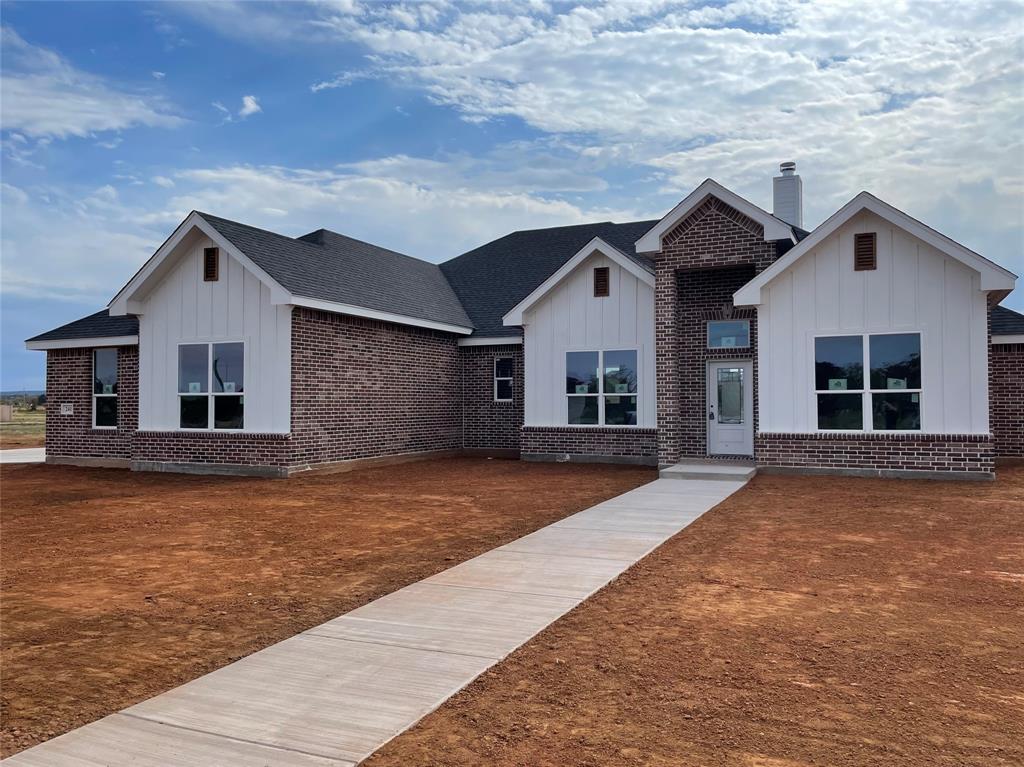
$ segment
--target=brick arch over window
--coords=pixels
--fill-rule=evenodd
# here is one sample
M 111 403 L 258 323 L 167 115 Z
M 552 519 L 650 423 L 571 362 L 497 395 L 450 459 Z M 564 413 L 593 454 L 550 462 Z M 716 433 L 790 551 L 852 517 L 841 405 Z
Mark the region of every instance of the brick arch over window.
M 706 320 L 723 311 L 723 305 L 731 302 L 732 293 L 773 262 L 779 255 L 776 242 L 765 242 L 763 226 L 716 198 L 710 196 L 663 237 L 661 252 L 650 254 L 656 265 L 655 311 L 656 323 L 659 464 L 671 464 L 683 457 L 697 457 L 706 455 L 706 364 L 709 359 L 740 358 L 753 360 L 756 398 L 757 357 L 756 352 L 756 318 L 751 317 L 751 347 L 732 351 L 706 349 Z

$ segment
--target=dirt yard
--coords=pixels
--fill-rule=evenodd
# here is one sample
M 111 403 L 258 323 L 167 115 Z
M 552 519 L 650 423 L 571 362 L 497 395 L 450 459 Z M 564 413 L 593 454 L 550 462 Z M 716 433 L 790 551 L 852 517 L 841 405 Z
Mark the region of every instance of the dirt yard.
M 901 765 L 1024 765 L 1024 468 L 1005 469 L 996 483 L 979 484 L 908 481 L 760 477 L 494 669 L 369 760 L 367 767 L 418 765 L 622 765 L 774 767 Z
M 0 472 L 2 556 L 2 622 L 0 626 L 2 750 L 5 756 L 158 693 L 654 478 L 651 468 L 540 464 L 468 458 L 429 461 L 341 474 L 270 480 L 131 473 L 127 471 L 45 466 L 3 466 Z

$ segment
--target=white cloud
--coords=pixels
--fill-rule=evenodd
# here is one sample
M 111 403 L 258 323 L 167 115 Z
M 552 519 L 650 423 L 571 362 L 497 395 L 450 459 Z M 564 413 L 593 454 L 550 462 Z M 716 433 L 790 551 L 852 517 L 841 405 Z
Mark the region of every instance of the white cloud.
M 635 215 L 633 211 L 583 206 L 525 191 L 529 183 L 494 183 L 490 180 L 500 169 L 455 156 L 451 163 L 396 156 L 327 170 L 242 165 L 188 169 L 152 178 L 147 190 L 134 174 L 117 174 L 116 183 L 71 193 L 58 187 L 20 188 L 4 183 L 3 224 L 0 235 L 4 294 L 83 301 L 102 305 L 135 272 L 191 209 L 198 209 L 293 236 L 324 227 L 433 261 L 444 260 L 513 230 L 611 219 L 626 220 Z M 41 274 L 34 253 L 50 253 L 52 268 Z M 464 177 L 451 168 L 464 168 Z
M 151 75 L 154 79 L 161 80 L 166 77 L 166 73 L 159 71 L 151 71 Z
M 262 109 L 256 97 L 252 95 L 246 95 L 242 97 L 242 106 L 238 113 L 238 116 L 243 119 L 251 115 L 261 112 Z
M 0 81 L 3 106 L 0 126 L 6 131 L 15 131 L 32 139 L 51 138 L 85 137 L 99 132 L 125 129 L 140 126 L 175 127 L 183 122 L 160 101 L 145 94 L 129 92 L 103 79 L 77 69 L 56 53 L 27 43 L 11 27 L 2 27 L 4 65 Z
M 459 6 L 420 4 L 415 24 L 389 6 L 367 4 L 359 14 L 317 11 L 319 25 L 370 49 L 371 68 L 362 74 L 410 84 L 474 122 L 515 118 L 577 150 L 576 158 L 562 157 L 562 167 L 574 167 L 582 157 L 603 165 L 607 177 L 645 167 L 660 181 L 644 190 L 639 205 L 655 216 L 709 175 L 768 208 L 771 175 L 781 160 L 797 160 L 805 182 L 806 222 L 816 225 L 855 193 L 865 188 L 1017 271 L 1024 271 L 1024 132 L 1019 115 L 1024 114 L 1024 28 L 1020 3 L 994 2 L 936 4 L 927 0 L 897 4 L 850 2 L 819 4 L 785 0 L 757 3 L 741 0 L 701 8 L 651 0 L 616 4 L 545 7 L 516 2 Z M 351 76 L 346 73 L 314 85 L 314 91 L 346 83 Z M 436 11 L 429 22 L 421 11 L 429 6 Z

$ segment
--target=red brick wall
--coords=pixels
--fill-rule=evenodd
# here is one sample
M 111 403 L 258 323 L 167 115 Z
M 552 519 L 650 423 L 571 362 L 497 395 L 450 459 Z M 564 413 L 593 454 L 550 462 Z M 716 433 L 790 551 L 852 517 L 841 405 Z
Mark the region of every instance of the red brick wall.
M 996 456 L 1024 456 L 1024 371 L 1024 344 L 998 344 L 989 346 L 990 427 L 994 440 Z
M 131 456 L 131 440 L 138 423 L 138 348 L 134 346 L 118 347 L 118 429 L 92 429 L 93 348 L 56 349 L 47 351 L 46 387 L 47 397 L 45 445 L 48 457 L 59 458 L 83 457 L 128 460 Z M 72 416 L 60 415 L 61 404 L 72 404 L 74 411 Z
M 932 471 L 990 475 L 994 470 L 993 440 L 987 435 L 915 435 L 866 433 L 856 434 L 796 434 L 762 433 L 755 436 L 755 449 L 758 465 L 767 467 L 810 468 L 872 472 L 911 471 Z
M 521 450 L 524 457 L 553 456 L 569 455 L 574 457 L 607 458 L 617 458 L 652 464 L 657 461 L 657 429 L 643 428 L 562 427 L 538 427 L 524 426 L 521 435 Z
M 656 266 L 655 308 L 656 336 L 656 368 L 658 395 L 658 458 L 660 464 L 671 464 L 686 456 L 704 456 L 706 452 L 705 432 L 706 364 L 709 354 L 705 347 L 705 322 L 731 303 L 732 292 L 776 259 L 776 245 L 763 240 L 763 230 L 760 225 L 713 197 L 709 198 L 662 238 L 662 252 L 653 255 Z M 748 358 L 753 361 L 755 381 L 757 376 L 756 321 L 751 320 L 752 344 L 749 350 L 721 354 L 726 358 Z
M 212 464 L 236 466 L 259 466 L 276 467 L 284 471 L 290 463 L 290 437 L 285 434 L 245 434 L 216 431 L 179 432 L 175 431 L 138 431 L 134 436 L 132 461 L 142 462 L 188 464 Z
M 462 403 L 462 446 L 467 449 L 520 450 L 520 431 L 524 418 L 523 349 L 522 344 L 494 346 L 459 346 L 459 361 Z M 495 402 L 493 371 L 495 358 L 511 357 L 514 361 L 513 402 Z
M 460 389 L 456 335 L 297 307 L 292 317 L 292 465 L 304 466 L 360 458 L 460 448 L 462 419 L 459 405 Z

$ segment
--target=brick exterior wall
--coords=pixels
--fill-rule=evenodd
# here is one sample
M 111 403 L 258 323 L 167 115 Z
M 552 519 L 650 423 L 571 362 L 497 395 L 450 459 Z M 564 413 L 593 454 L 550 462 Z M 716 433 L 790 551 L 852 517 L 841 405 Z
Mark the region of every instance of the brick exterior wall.
M 577 459 L 601 459 L 654 464 L 657 460 L 657 429 L 638 428 L 562 427 L 537 427 L 523 426 L 521 434 L 521 450 L 524 458 L 536 457 L 567 456 Z
M 290 461 L 290 437 L 285 434 L 246 434 L 212 431 L 181 432 L 173 431 L 139 431 L 133 436 L 133 461 L 139 463 L 161 463 L 275 467 L 285 474 Z
M 731 293 L 777 258 L 776 244 L 763 241 L 763 228 L 757 223 L 713 197 L 709 198 L 662 238 L 662 252 L 653 255 L 656 267 L 655 305 L 656 363 L 658 410 L 658 462 L 663 465 L 675 463 L 682 457 L 704 457 L 706 453 L 706 362 L 710 359 L 751 359 L 753 363 L 755 394 L 757 373 L 756 324 L 753 312 L 737 312 L 732 316 L 751 319 L 751 347 L 745 350 L 723 351 L 706 349 L 706 320 L 724 317 L 723 307 L 731 305 Z
M 998 344 L 989 346 L 990 426 L 997 456 L 1024 456 L 1024 371 L 1024 344 Z
M 292 320 L 292 465 L 298 467 L 352 459 L 461 448 L 462 443 L 457 338 L 453 334 L 301 308 L 295 309 Z
M 459 346 L 459 364 L 462 407 L 462 447 L 471 450 L 507 450 L 518 451 L 520 447 L 520 432 L 524 419 L 523 345 L 508 345 L 495 346 Z M 494 402 L 494 359 L 508 357 L 514 359 L 513 402 Z
M 946 472 L 982 476 L 991 475 L 994 470 L 994 441 L 987 435 L 917 434 L 913 435 L 865 433 L 857 434 L 797 434 L 763 433 L 755 436 L 756 459 L 759 466 L 796 469 L 816 468 L 830 470 L 880 474 L 909 471 Z
M 47 351 L 46 372 L 47 401 L 45 447 L 49 458 L 77 458 L 129 460 L 132 452 L 132 436 L 138 426 L 138 346 L 118 347 L 118 424 L 116 429 L 96 429 L 92 428 L 93 348 L 56 349 Z M 61 404 L 72 404 L 73 415 L 61 415 Z

